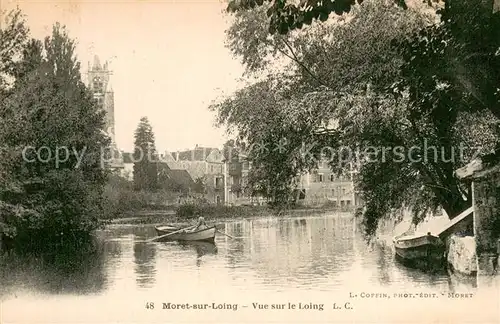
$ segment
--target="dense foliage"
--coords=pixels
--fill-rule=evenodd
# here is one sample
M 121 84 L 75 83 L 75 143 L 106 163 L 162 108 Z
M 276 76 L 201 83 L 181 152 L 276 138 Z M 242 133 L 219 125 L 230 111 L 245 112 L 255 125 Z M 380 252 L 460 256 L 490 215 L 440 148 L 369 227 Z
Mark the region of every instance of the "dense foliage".
M 282 35 L 268 35 L 266 10 L 274 10 L 265 4 L 250 10 L 237 11 L 228 33 L 228 46 L 236 56 L 241 57 L 249 76 L 258 75 L 260 79 L 213 106 L 219 117 L 218 121 L 243 138 L 250 149 L 249 156 L 255 167 L 251 175 L 254 188 L 275 201 L 278 207 L 289 203 L 299 173 L 315 168 L 320 160 L 327 158 L 333 171 L 341 173 L 353 168 L 357 171 L 356 184 L 361 191 L 365 202 L 364 220 L 368 235 L 373 233 L 380 218 L 390 215 L 392 211 L 407 208 L 413 210 L 415 223 L 419 221 L 431 210 L 441 206 L 451 218 L 471 204 L 469 184 L 460 182 L 453 172 L 474 157 L 476 145 L 490 151 L 499 143 L 498 128 L 499 37 L 498 16 L 478 9 L 477 5 L 458 8 L 448 6 L 441 12 L 412 9 L 404 10 L 385 1 L 366 1 L 360 6 L 354 6 L 349 15 Z
M 12 12 L 7 19 L 7 23 L 0 33 L 1 82 L 0 113 L 0 141 L 2 145 L 0 164 L 0 209 L 4 230 L 3 237 L 14 242 L 14 247 L 20 252 L 37 252 L 59 248 L 80 248 L 89 242 L 91 232 L 100 226 L 99 218 L 103 211 L 103 190 L 107 175 L 101 164 L 101 152 L 110 142 L 104 134 L 104 113 L 97 106 L 91 94 L 81 80 L 80 65 L 74 54 L 74 41 L 70 39 L 63 26 L 55 25 L 50 36 L 41 41 L 30 38 L 22 16 L 19 12 Z
M 297 2 L 288 0 L 231 0 L 228 4 L 227 10 L 231 12 L 253 8 L 257 6 L 270 5 L 266 12 L 269 19 L 269 32 L 272 33 L 278 32 L 283 35 L 292 30 L 301 28 L 305 25 L 310 25 L 314 20 L 325 21 L 329 18 L 332 13 L 339 15 L 349 12 L 355 4 L 364 2 L 361 0 L 302 0 Z M 392 0 L 392 2 L 398 4 L 403 8 L 407 8 L 405 0 Z
M 206 181 L 207 180 L 202 177 L 198 177 L 194 182 L 193 192 L 198 194 L 203 195 L 205 194 L 207 190 Z

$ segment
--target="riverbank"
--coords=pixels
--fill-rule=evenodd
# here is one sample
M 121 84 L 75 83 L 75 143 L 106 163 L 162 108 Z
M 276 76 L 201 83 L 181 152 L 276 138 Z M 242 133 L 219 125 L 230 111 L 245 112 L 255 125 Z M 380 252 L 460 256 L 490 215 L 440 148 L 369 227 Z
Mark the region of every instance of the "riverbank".
M 216 207 L 209 213 L 203 213 L 199 215 L 204 217 L 207 222 L 216 223 L 220 222 L 237 221 L 244 219 L 250 219 L 262 217 L 305 217 L 314 215 L 331 213 L 336 212 L 349 212 L 349 210 L 343 210 L 323 207 L 319 208 L 302 208 L 290 209 L 277 216 L 276 212 L 265 206 L 239 206 L 229 207 L 225 206 L 220 208 Z M 125 213 L 120 217 L 110 221 L 109 225 L 152 225 L 168 223 L 179 225 L 185 225 L 193 223 L 196 216 L 181 216 L 175 209 L 167 209 L 163 210 L 143 210 Z

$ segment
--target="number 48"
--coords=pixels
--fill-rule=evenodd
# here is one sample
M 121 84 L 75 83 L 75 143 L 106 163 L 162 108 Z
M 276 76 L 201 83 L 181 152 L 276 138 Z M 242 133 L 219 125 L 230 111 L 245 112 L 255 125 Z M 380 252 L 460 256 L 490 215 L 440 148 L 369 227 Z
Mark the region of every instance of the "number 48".
M 146 309 L 154 309 L 154 303 L 152 302 L 147 302 L 146 305 Z

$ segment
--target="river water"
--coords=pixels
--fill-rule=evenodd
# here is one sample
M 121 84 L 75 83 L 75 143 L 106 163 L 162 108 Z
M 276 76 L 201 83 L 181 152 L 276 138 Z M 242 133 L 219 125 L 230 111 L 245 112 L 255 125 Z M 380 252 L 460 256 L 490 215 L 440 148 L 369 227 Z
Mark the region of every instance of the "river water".
M 334 213 L 330 215 L 301 218 L 263 218 L 226 223 L 223 231 L 235 238 L 218 234 L 215 244 L 148 243 L 144 241 L 156 235 L 153 226 L 114 226 L 98 234 L 101 242 L 100 254 L 91 258 L 61 262 L 67 267 L 57 267 L 46 265 L 35 267 L 20 267 L 19 271 L 2 271 L 0 323 L 108 323 L 115 322 L 138 323 L 154 322 L 173 323 L 317 323 L 355 322 L 372 323 L 406 322 L 404 323 L 445 322 L 498 323 L 500 318 L 498 278 L 460 278 L 445 271 L 431 273 L 404 267 L 394 260 L 394 251 L 390 245 L 382 244 L 366 245 L 352 215 L 348 213 Z M 481 307 L 481 312 L 474 311 L 475 307 Z

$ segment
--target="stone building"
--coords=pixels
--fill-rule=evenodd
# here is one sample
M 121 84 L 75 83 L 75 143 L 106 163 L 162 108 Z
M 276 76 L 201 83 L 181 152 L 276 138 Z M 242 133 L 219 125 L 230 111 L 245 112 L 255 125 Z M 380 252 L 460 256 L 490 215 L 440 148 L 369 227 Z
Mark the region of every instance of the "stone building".
M 321 205 L 330 204 L 334 207 L 345 208 L 350 208 L 360 205 L 361 201 L 358 194 L 355 190 L 352 174 L 347 177 L 337 175 L 332 172 L 327 162 L 322 160 L 316 170 L 302 174 L 297 176 L 297 201 L 305 205 Z M 252 197 L 249 191 L 248 185 L 249 181 L 249 174 L 253 164 L 248 160 L 246 155 L 241 153 L 227 161 L 227 185 L 226 194 L 228 203 L 233 205 L 252 204 L 262 204 L 265 200 L 260 197 Z
M 190 175 L 194 181 L 203 181 L 205 189 L 204 197 L 211 203 L 220 204 L 224 204 L 224 171 L 223 154 L 218 148 L 202 147 L 197 145 L 194 149 L 190 150 L 180 151 L 172 153 L 167 152 L 162 155 L 162 160 L 173 170 L 186 170 Z
M 112 72 L 108 68 L 108 63 L 106 62 L 102 66 L 98 57 L 97 54 L 94 58 L 93 64 L 88 64 L 87 80 L 89 89 L 92 91 L 94 98 L 99 106 L 106 112 L 106 121 L 105 128 L 106 134 L 110 137 L 111 143 L 109 150 L 105 150 L 110 156 L 101 157 L 109 162 L 109 166 L 113 169 L 117 169 L 121 170 L 124 167 L 122 154 L 117 147 L 115 136 L 115 123 L 114 100 L 114 92 L 111 85 L 111 78 Z
M 252 162 L 248 160 L 246 153 L 240 153 L 230 157 L 230 160 L 226 161 L 225 160 L 226 166 L 227 179 L 225 197 L 226 195 L 227 203 L 231 205 L 262 205 L 265 201 L 262 197 L 252 196 L 249 186 L 249 174 L 252 166 Z
M 303 203 L 307 205 L 322 205 L 327 203 L 332 205 L 334 207 L 347 208 L 351 208 L 359 204 L 359 200 L 355 191 L 352 174 L 348 176 L 340 176 L 332 172 L 327 161 L 320 161 L 317 169 L 299 176 L 299 200 L 303 200 Z
M 486 167 L 479 159 L 472 162 L 467 166 L 456 171 L 457 176 L 464 181 L 469 181 L 472 187 L 473 231 L 475 253 L 474 257 L 477 258 L 477 272 L 487 274 L 496 272 L 500 263 L 499 257 L 500 251 L 500 165 Z

